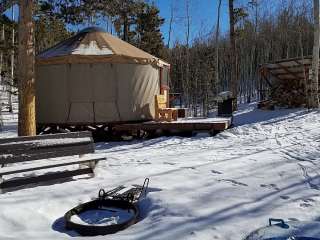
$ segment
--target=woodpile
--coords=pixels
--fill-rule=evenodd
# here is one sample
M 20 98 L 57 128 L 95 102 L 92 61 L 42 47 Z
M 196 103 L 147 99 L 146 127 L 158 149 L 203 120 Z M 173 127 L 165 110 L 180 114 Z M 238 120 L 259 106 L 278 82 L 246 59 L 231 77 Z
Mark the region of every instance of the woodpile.
M 271 100 L 265 100 L 260 102 L 259 102 L 257 106 L 258 109 L 265 110 L 275 110 L 275 102 L 274 102 Z
M 312 57 L 305 57 L 303 58 L 297 58 L 285 59 L 279 60 L 273 63 L 263 64 L 260 69 L 260 74 L 262 81 L 261 85 L 262 87 L 261 91 L 265 91 L 269 93 L 264 97 L 272 101 L 274 105 L 281 107 L 293 108 L 302 107 L 306 106 L 306 80 L 309 76 L 309 70 L 311 66 Z
M 288 80 L 284 79 L 278 79 L 273 85 L 270 96 L 273 102 L 278 106 L 283 107 L 287 107 L 292 108 L 301 107 L 305 106 L 306 102 L 305 88 L 304 81 L 299 79 L 292 79 Z

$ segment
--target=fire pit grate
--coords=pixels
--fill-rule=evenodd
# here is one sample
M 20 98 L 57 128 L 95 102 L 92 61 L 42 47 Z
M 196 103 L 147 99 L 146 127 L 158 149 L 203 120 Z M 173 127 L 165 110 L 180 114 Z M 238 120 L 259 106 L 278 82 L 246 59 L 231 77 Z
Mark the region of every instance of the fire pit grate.
M 139 213 L 138 203 L 141 198 L 146 196 L 149 183 L 149 179 L 147 177 L 142 186 L 136 185 L 129 187 L 120 186 L 109 191 L 106 191 L 102 189 L 99 192 L 98 198 L 92 201 L 81 204 L 67 212 L 64 217 L 65 221 L 65 225 L 67 229 L 76 231 L 78 233 L 83 236 L 93 236 L 111 234 L 125 229 L 138 221 Z

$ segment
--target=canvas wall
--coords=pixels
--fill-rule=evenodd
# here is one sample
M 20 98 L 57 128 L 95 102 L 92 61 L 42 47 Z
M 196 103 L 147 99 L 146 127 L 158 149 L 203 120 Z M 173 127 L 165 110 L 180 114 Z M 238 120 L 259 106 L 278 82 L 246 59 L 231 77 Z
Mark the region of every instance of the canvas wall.
M 151 65 L 125 64 L 101 63 L 93 63 L 89 64 L 75 64 L 41 65 L 36 68 L 37 75 L 36 82 L 36 102 L 37 122 L 41 124 L 84 123 L 99 123 L 123 121 L 134 121 L 145 120 L 154 118 L 154 96 L 159 93 L 159 70 Z

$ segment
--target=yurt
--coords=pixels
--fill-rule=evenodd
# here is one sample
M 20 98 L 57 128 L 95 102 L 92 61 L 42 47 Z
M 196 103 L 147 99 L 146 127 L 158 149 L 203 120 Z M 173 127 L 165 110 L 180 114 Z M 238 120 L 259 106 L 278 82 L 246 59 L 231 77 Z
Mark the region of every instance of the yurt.
M 105 32 L 101 29 L 92 27 L 83 30 L 74 36 L 41 53 L 36 59 L 36 117 L 38 126 L 67 124 L 74 125 L 97 124 L 150 120 L 154 118 L 154 103 L 155 95 L 161 93 L 162 89 L 168 89 L 169 64 Z

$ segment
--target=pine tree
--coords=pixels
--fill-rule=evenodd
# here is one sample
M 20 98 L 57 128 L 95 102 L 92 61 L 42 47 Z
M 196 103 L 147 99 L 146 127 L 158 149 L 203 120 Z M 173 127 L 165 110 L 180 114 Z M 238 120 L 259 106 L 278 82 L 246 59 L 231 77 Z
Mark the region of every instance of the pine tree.
M 229 0 L 229 13 L 230 33 L 230 43 L 231 53 L 230 51 L 231 65 L 230 88 L 232 93 L 235 98 L 237 98 L 238 92 L 238 83 L 236 71 L 236 56 L 235 29 L 235 24 L 234 5 L 234 0 Z M 234 103 L 235 107 L 237 106 L 237 103 Z
M 36 54 L 37 54 L 46 49 L 68 38 L 73 34 L 69 32 L 68 32 L 63 22 L 59 19 L 54 18 L 50 17 L 47 15 L 41 15 L 36 19 L 35 24 L 35 34 L 36 50 L 35 48 Z
M 19 64 L 18 66 L 19 72 L 18 76 L 19 80 L 18 84 L 19 96 L 19 111 L 18 132 L 19 136 L 30 136 L 36 134 L 35 107 L 35 88 L 34 65 L 35 58 L 34 39 L 34 24 L 33 20 L 34 8 L 34 0 L 19 0 L 19 13 L 20 17 L 19 22 L 19 39 L 18 54 Z
M 159 16 L 159 10 L 156 6 L 144 4 L 140 10 L 137 15 L 137 19 L 136 30 L 138 36 L 137 43 L 138 47 L 144 50 L 153 55 L 160 57 L 163 55 L 163 50 L 164 46 L 162 34 L 160 30 L 161 25 L 164 23 L 164 19 Z

